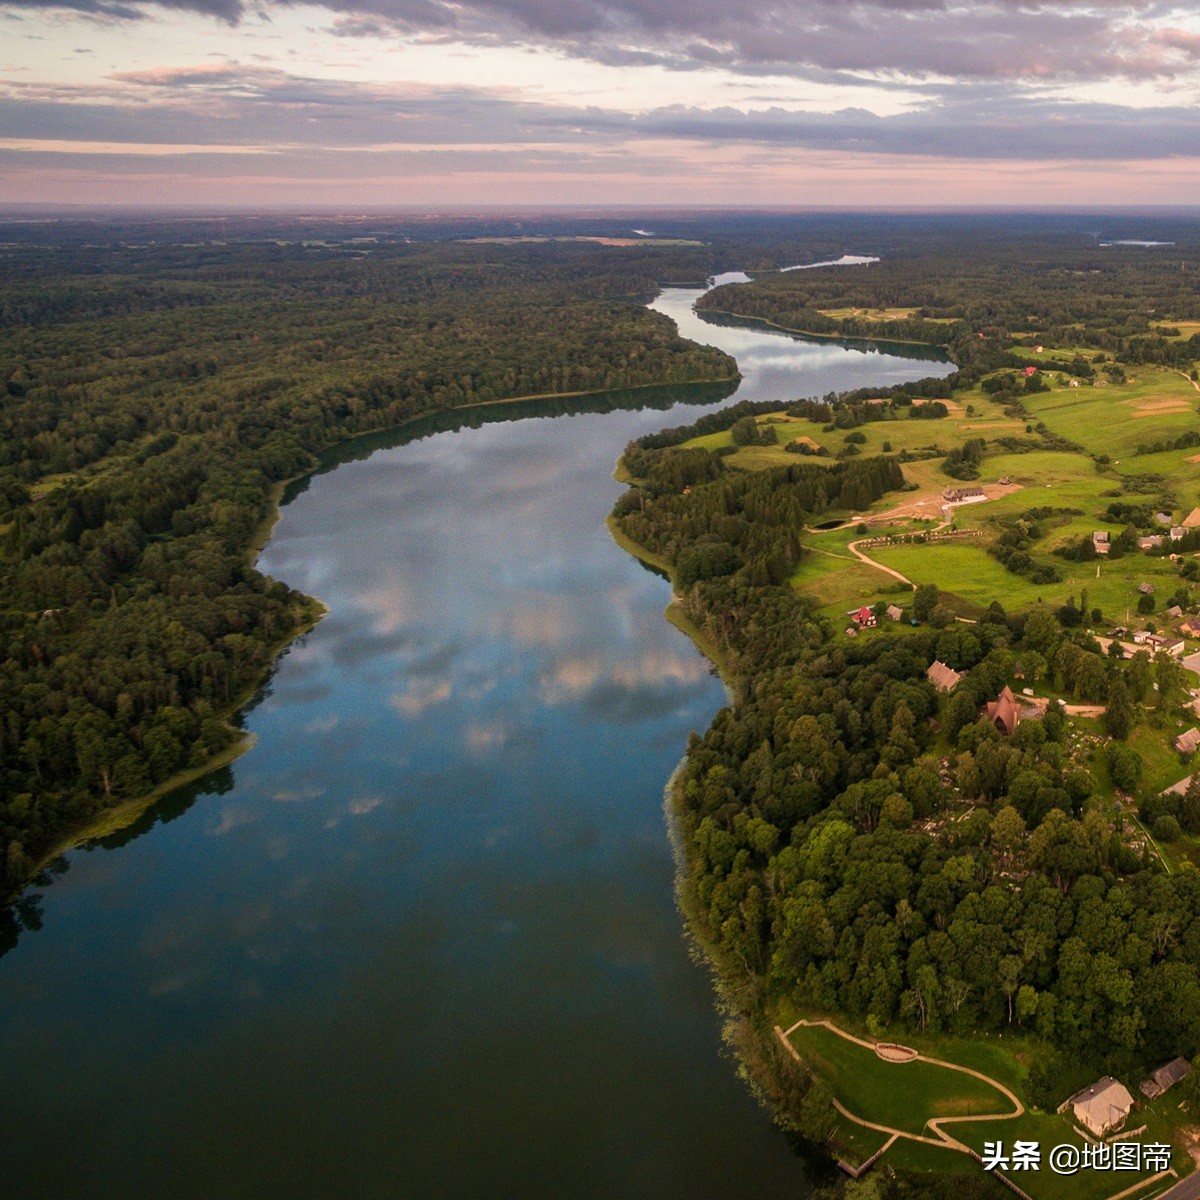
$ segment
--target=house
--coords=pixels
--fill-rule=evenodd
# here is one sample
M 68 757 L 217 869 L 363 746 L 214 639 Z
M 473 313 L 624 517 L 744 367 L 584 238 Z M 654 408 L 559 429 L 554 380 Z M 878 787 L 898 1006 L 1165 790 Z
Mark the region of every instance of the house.
M 1122 1084 L 1111 1077 L 1104 1077 L 1094 1084 L 1070 1097 L 1067 1103 L 1072 1109 L 1075 1119 L 1096 1137 L 1100 1137 L 1123 1124 L 1134 1106 L 1134 1099 Z
M 1038 372 L 1038 367 L 1030 365 L 1023 368 L 1022 375 L 1027 378 L 1032 376 Z
M 1042 353 L 1044 349 L 1042 345 L 1035 345 L 1033 348 L 1033 352 L 1038 354 Z
M 1139 1084 L 1139 1090 L 1150 1100 L 1156 1099 L 1189 1074 L 1192 1067 L 1186 1058 L 1178 1057 L 1154 1070 L 1148 1079 Z
M 877 619 L 875 614 L 871 608 L 867 606 L 863 606 L 860 608 L 847 613 L 858 628 L 874 628 L 877 624 Z
M 1181 607 L 1177 605 L 1169 606 L 1165 611 L 1165 614 L 1170 617 L 1177 619 L 1183 617 L 1183 611 Z
M 1176 750 L 1182 754 L 1193 754 L 1200 745 L 1200 729 L 1193 727 L 1176 738 L 1173 743 Z
M 1185 535 L 1187 531 L 1183 526 L 1171 526 L 1169 535 L 1172 542 L 1181 540 Z
M 1134 635 L 1135 642 L 1140 642 L 1148 647 L 1152 654 L 1166 653 L 1178 658 L 1183 653 L 1185 646 L 1183 639 L 1164 635 L 1146 633 L 1142 636 Z
M 1180 627 L 1180 632 L 1188 636 L 1200 636 L 1200 621 L 1195 621 L 1189 620 L 1183 622 Z
M 1171 514 L 1159 511 L 1155 515 L 1155 520 L 1160 525 L 1169 528 L 1172 524 L 1172 519 Z
M 1147 582 L 1143 582 L 1138 585 L 1137 590 L 1142 596 L 1153 596 L 1155 593 L 1155 589 L 1153 585 Z
M 1110 549 L 1109 531 L 1104 530 L 1098 530 L 1093 532 L 1092 539 L 1093 547 L 1098 554 L 1107 555 Z
M 982 487 L 970 486 L 971 487 L 947 488 L 942 495 L 942 499 L 950 503 L 961 503 L 986 499 L 986 493 Z
M 1161 548 L 1162 544 L 1162 539 L 1161 535 L 1150 535 L 1138 538 L 1138 548 L 1145 551 Z
M 1077 388 L 1081 386 L 1079 380 L 1073 378 L 1068 381 L 1068 387 L 1073 388 Z
M 892 604 L 887 606 L 886 614 L 889 619 L 893 621 L 900 621 L 903 616 L 903 609 L 896 605 Z
M 989 702 L 986 707 L 987 720 L 1003 733 L 1010 735 L 1014 732 L 1022 717 L 1021 706 L 1009 687 L 1005 686 L 995 701 Z
M 939 660 L 934 662 L 926 672 L 926 677 L 935 687 L 940 692 L 951 692 L 961 680 L 962 675 Z
M 1200 528 L 1200 506 L 1192 510 L 1184 519 L 1182 523 L 1184 529 L 1193 529 Z

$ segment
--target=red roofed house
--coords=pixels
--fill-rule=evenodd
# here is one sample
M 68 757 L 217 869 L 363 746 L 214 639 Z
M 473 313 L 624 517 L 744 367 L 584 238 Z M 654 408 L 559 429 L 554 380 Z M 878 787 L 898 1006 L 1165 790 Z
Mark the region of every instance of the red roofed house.
M 1003 733 L 1010 735 L 1014 732 L 1021 718 L 1021 708 L 1010 688 L 1006 685 L 996 700 L 987 704 L 987 719 Z
M 1022 372 L 1025 377 L 1029 377 L 1037 373 L 1038 369 L 1034 366 L 1026 366 Z
M 870 628 L 877 626 L 877 619 L 875 613 L 868 606 L 864 606 L 849 613 L 852 621 L 860 628 Z

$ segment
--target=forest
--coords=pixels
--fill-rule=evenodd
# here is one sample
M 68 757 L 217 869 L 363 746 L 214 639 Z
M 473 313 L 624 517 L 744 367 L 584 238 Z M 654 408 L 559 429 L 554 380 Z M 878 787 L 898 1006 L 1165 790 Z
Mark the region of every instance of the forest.
M 893 456 L 731 473 L 720 454 L 683 446 L 690 431 L 679 429 L 630 444 L 624 462 L 634 482 L 613 513 L 625 535 L 670 562 L 683 611 L 706 645 L 714 646 L 736 700 L 690 746 L 674 795 L 687 853 L 687 895 L 701 933 L 760 1021 L 778 1003 L 847 1015 L 875 1035 L 1024 1031 L 1043 1048 L 1029 1071 L 1030 1098 L 1047 1105 L 1067 1067 L 1132 1075 L 1171 1056 L 1200 1054 L 1200 872 L 1165 873 L 1156 856 L 1100 795 L 1102 782 L 1135 791 L 1143 763 L 1126 742 L 1141 706 L 1167 714 L 1187 702 L 1181 666 L 1170 655 L 1111 656 L 1084 627 L 1087 596 L 1013 613 L 994 601 L 973 624 L 961 624 L 935 584 L 923 585 L 904 602 L 918 629 L 899 624 L 884 636 L 842 639 L 789 578 L 807 553 L 796 533 L 834 508 L 857 510 L 903 482 Z M 980 711 L 1014 675 L 1045 680 L 1068 701 L 1103 703 L 1106 747 L 1097 768 L 1057 705 L 1005 736 Z M 1165 838 L 1200 826 L 1200 789 L 1143 803 L 1140 818 Z M 935 659 L 966 673 L 951 695 L 942 697 L 925 675 Z M 804 1133 L 804 1103 L 792 1096 L 792 1118 Z M 706 418 L 690 432 L 711 432 L 716 418 Z
M 680 339 L 670 321 L 641 307 L 663 276 L 706 274 L 709 252 L 670 247 L 628 250 L 576 244 L 504 246 L 398 240 L 371 248 L 353 240 L 192 242 L 196 231 L 159 228 L 153 243 L 41 230 L 13 229 L 0 254 L 0 555 L 0 895 L 15 892 L 54 845 L 104 809 L 148 793 L 185 770 L 201 767 L 238 739 L 228 717 L 264 679 L 281 646 L 320 615 L 317 603 L 254 569 L 254 547 L 274 510 L 282 483 L 315 467 L 320 453 L 346 439 L 430 414 L 508 398 L 726 380 L 737 374 L 732 358 Z

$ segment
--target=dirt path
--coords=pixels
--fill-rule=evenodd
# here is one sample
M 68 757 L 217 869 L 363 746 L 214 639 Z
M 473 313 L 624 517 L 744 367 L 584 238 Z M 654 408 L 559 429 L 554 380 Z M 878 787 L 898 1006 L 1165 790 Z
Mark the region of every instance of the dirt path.
M 876 561 L 865 554 L 858 549 L 860 542 L 856 541 L 848 544 L 847 549 L 860 561 L 874 568 L 879 570 L 914 589 L 916 585 L 900 572 Z
M 1176 373 L 1189 382 L 1194 389 L 1200 392 L 1200 383 L 1198 383 L 1194 380 L 1184 371 L 1176 369 Z
M 1007 1112 L 931 1118 L 925 1126 L 937 1136 L 930 1138 L 868 1121 L 850 1112 L 835 1098 L 832 1102 L 839 1113 L 856 1124 L 897 1137 L 956 1150 L 978 1159 L 977 1152 L 948 1133 L 942 1126 L 958 1123 L 1015 1119 L 1023 1115 L 1026 1110 L 1019 1098 L 1003 1084 L 979 1071 L 919 1053 L 907 1061 L 924 1062 L 971 1076 L 996 1089 L 1013 1105 L 1012 1111 Z M 848 1033 L 827 1019 L 816 1021 L 800 1019 L 785 1032 L 778 1026 L 774 1027 L 777 1034 L 796 1061 L 803 1061 L 789 1040 L 789 1035 L 800 1027 L 823 1027 L 848 1041 L 876 1052 L 876 1044 Z
M 957 1123 L 1016 1119 L 1025 1114 L 1025 1107 L 1013 1092 L 997 1080 L 977 1070 L 918 1053 L 909 1061 L 921 1061 L 966 1074 L 984 1082 L 1003 1094 L 1013 1105 L 1012 1112 L 931 1118 L 925 1126 L 937 1136 L 930 1137 L 910 1133 L 864 1119 L 851 1112 L 834 1097 L 831 1102 L 838 1113 L 854 1124 L 889 1135 L 889 1140 L 875 1155 L 871 1163 L 900 1138 L 961 1152 L 981 1163 L 979 1153 L 949 1133 L 942 1126 Z M 777 1024 L 774 1031 L 796 1062 L 804 1062 L 789 1040 L 789 1035 L 801 1027 L 822 1027 L 853 1043 L 877 1053 L 875 1043 L 852 1035 L 827 1019 L 812 1021 L 801 1018 L 785 1032 Z M 1180 1200 L 1200 1200 L 1200 1171 L 1164 1195 L 1163 1200 L 1173 1199 L 1177 1191 Z M 1107 1200 L 1120 1200 L 1174 1175 L 1173 1170 L 1150 1176 L 1111 1196 Z M 996 1176 L 1018 1195 L 1028 1198 L 1027 1194 L 997 1170 Z M 1191 1182 L 1196 1191 L 1186 1190 L 1182 1185 Z

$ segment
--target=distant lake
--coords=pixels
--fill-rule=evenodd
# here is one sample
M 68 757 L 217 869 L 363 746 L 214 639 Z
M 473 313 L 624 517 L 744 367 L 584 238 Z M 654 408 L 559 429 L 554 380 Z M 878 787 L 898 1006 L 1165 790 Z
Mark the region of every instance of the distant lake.
M 728 1199 L 799 1200 L 811 1190 L 805 1166 L 744 1087 L 725 1053 L 708 974 L 690 958 L 673 897 L 674 868 L 663 817 L 663 786 L 687 744 L 725 702 L 723 687 L 691 643 L 661 617 L 670 586 L 615 546 L 603 522 L 622 489 L 611 473 L 628 439 L 697 417 L 725 399 L 788 399 L 949 373 L 951 364 L 700 319 L 691 309 L 700 290 L 668 289 L 653 303 L 687 334 L 735 354 L 744 376 L 740 386 L 631 393 L 453 413 L 338 449 L 318 473 L 291 491 L 260 568 L 326 601 L 330 615 L 286 653 L 243 721 L 258 743 L 231 766 L 168 798 L 129 832 L 69 854 L 19 908 L 25 930 L 0 963 L 0 1089 L 7 1100 L 0 1143 L 6 1194 L 20 1200 L 275 1200 Z
M 876 256 L 868 256 L 845 254 L 837 259 L 805 264 L 794 265 L 780 268 L 780 272 L 787 272 L 833 266 L 855 266 L 872 264 L 882 260 Z

